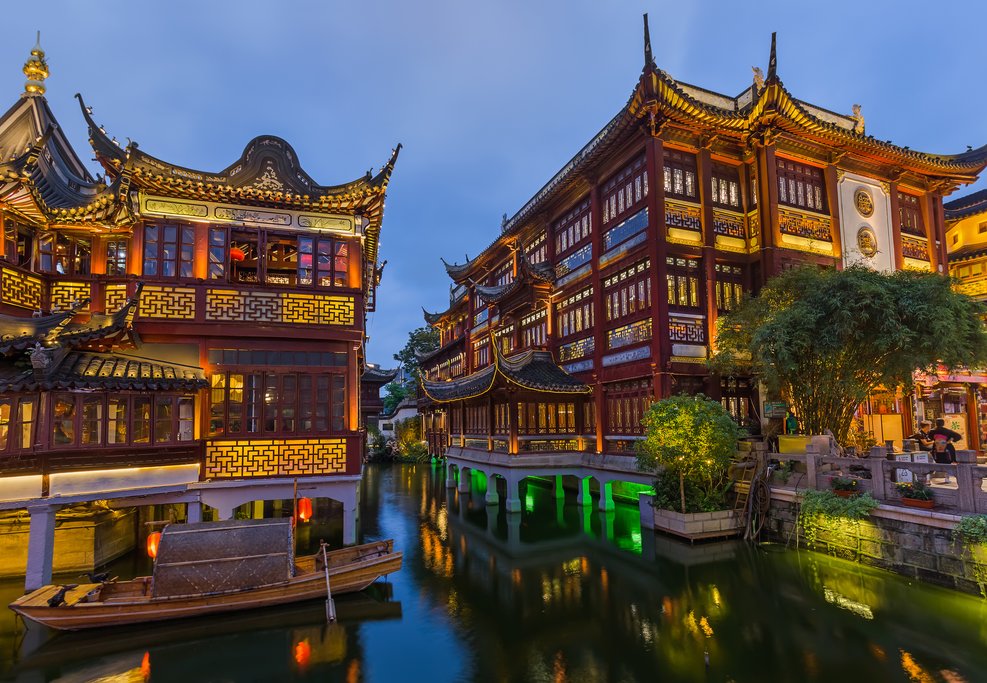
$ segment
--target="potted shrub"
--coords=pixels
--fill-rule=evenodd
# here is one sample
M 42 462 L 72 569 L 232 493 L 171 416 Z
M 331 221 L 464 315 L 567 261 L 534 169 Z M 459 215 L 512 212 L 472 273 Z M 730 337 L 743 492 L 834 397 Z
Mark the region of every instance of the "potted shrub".
M 853 496 L 859 494 L 861 489 L 858 485 L 858 480 L 852 477 L 836 476 L 831 479 L 831 488 L 836 495 L 844 498 Z
M 690 538 L 732 535 L 740 528 L 740 521 L 726 500 L 730 484 L 728 471 L 731 459 L 736 452 L 740 429 L 720 403 L 700 394 L 695 396 L 675 396 L 655 402 L 642 419 L 645 438 L 637 444 L 638 468 L 655 474 L 655 492 L 651 510 L 644 510 L 643 515 L 653 516 L 655 528 Z
M 932 489 L 922 482 L 898 482 L 896 487 L 904 505 L 917 508 L 932 509 L 934 505 L 934 493 Z

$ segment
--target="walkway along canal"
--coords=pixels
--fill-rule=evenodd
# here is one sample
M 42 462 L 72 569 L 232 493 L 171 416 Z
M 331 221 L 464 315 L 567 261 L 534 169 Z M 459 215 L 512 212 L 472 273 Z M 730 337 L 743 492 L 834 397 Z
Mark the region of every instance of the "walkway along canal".
M 903 577 L 813 553 L 769 545 L 755 548 L 737 542 L 691 546 L 640 531 L 637 506 L 618 501 L 611 511 L 576 504 L 574 492 L 556 498 L 555 488 L 530 479 L 521 485 L 519 513 L 489 504 L 481 477 L 467 493 L 448 487 L 443 466 L 366 467 L 360 513 L 361 539 L 393 538 L 406 555 L 403 570 L 365 595 L 337 599 L 338 625 L 325 625 L 323 603 L 150 628 L 52 636 L 35 628 L 27 632 L 7 612 L 0 622 L 0 681 L 275 681 L 298 680 L 363 681 L 736 681 L 979 681 L 987 667 L 987 601 L 907 580 Z M 339 545 L 342 529 L 315 526 L 302 538 L 315 545 L 321 535 Z M 137 555 L 118 562 L 112 569 L 123 577 L 148 570 Z M 21 592 L 20 581 L 0 584 L 0 599 L 8 601 Z

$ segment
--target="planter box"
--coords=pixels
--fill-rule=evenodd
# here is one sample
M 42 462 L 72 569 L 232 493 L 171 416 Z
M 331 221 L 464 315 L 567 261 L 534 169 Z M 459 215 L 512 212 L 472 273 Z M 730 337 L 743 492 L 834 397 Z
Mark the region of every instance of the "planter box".
M 933 509 L 935 501 L 933 500 L 922 500 L 902 497 L 900 500 L 902 504 L 909 507 L 925 509 Z
M 654 529 L 692 540 L 730 537 L 739 535 L 743 528 L 743 522 L 741 516 L 733 510 L 727 510 L 699 513 L 684 513 L 655 508 L 651 508 L 654 520 L 653 525 Z
M 859 490 L 846 490 L 832 489 L 832 492 L 836 495 L 842 498 L 849 498 L 860 494 L 862 492 Z
M 778 435 L 778 441 L 779 453 L 806 453 L 806 446 L 810 444 L 812 440 L 812 436 L 792 435 Z

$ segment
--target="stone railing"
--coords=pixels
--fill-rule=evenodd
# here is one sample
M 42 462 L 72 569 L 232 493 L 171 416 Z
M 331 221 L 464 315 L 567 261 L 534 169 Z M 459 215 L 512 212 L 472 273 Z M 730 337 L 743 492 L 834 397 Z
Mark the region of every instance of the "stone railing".
M 987 476 L 987 466 L 978 465 L 975 451 L 957 451 L 957 464 L 921 463 L 895 460 L 901 453 L 892 454 L 892 459 L 888 459 L 887 448 L 873 447 L 867 457 L 842 457 L 820 453 L 820 444 L 809 444 L 805 453 L 770 453 L 768 457 L 783 463 L 794 461 L 795 465 L 788 475 L 775 474 L 771 481 L 772 488 L 803 490 L 808 489 L 829 490 L 833 479 L 838 476 L 856 479 L 858 490 L 869 493 L 879 502 L 887 504 L 902 504 L 896 484 L 904 481 L 931 482 L 936 510 L 958 514 L 987 513 L 987 492 L 983 483 Z

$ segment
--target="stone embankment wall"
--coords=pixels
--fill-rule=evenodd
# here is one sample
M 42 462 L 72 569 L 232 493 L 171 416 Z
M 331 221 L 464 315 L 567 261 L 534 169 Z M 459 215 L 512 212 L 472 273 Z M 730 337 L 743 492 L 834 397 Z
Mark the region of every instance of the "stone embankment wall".
M 870 517 L 861 521 L 825 520 L 817 531 L 814 550 L 901 574 L 916 579 L 972 594 L 982 594 L 987 577 L 987 552 L 982 548 L 968 549 L 952 538 L 952 530 L 959 520 L 959 516 L 928 511 L 908 510 L 882 505 L 871 513 Z M 764 532 L 769 539 L 795 546 L 797 529 L 797 501 L 794 495 L 775 491 Z M 806 539 L 800 534 L 797 540 L 800 547 L 807 547 Z
M 136 515 L 133 509 L 120 510 L 100 510 L 74 515 L 65 514 L 57 518 L 53 570 L 54 574 L 90 571 L 132 550 L 135 546 L 135 531 Z M 24 513 L 9 515 L 0 520 L 0 578 L 24 576 L 27 559 L 29 528 L 29 516 Z

